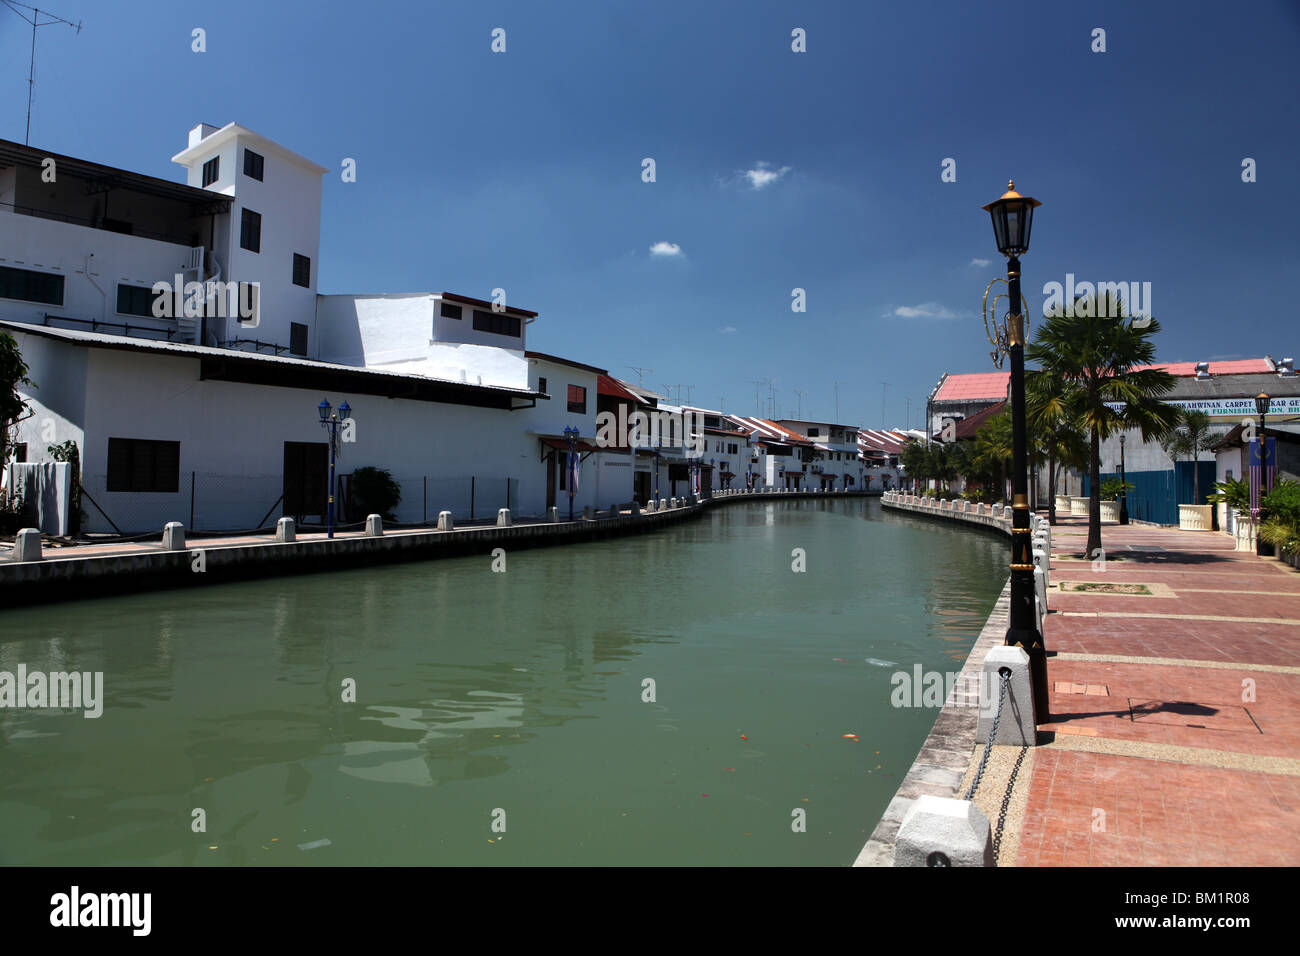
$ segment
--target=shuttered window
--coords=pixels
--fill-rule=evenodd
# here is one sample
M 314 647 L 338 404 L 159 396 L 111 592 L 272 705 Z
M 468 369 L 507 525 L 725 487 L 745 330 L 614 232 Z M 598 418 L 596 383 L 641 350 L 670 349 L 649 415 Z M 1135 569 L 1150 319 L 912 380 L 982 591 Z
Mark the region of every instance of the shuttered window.
M 149 492 L 176 493 L 179 489 L 179 442 L 120 438 L 109 437 L 108 443 L 107 490 L 111 492 Z

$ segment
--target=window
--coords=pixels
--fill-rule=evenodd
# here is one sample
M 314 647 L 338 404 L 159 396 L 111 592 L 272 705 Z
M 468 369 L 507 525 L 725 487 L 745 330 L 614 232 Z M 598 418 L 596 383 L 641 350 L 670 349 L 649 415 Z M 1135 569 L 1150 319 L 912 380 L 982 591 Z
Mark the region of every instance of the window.
M 440 313 L 442 317 L 452 319 L 458 320 L 462 319 L 462 306 L 450 304 L 444 301 L 440 306 Z
M 819 437 L 820 429 L 818 428 L 809 428 L 807 433 L 808 437 Z
M 521 336 L 521 321 L 519 317 L 488 311 L 475 309 L 473 313 L 473 326 L 475 330 L 516 337 Z
M 306 324 L 290 322 L 290 353 L 295 355 L 306 356 L 308 353 L 308 327 Z
M 733 455 L 738 453 L 738 445 L 734 443 L 728 444 L 728 453 Z
M 0 266 L 0 297 L 59 306 L 63 305 L 64 291 L 64 276 L 29 270 Z
M 27 459 L 27 442 L 20 442 L 11 446 L 12 450 L 12 461 L 16 463 L 25 463 Z
M 203 164 L 202 171 L 202 186 L 206 187 L 219 180 L 219 169 L 220 157 L 217 156 Z
M 179 442 L 131 439 L 109 437 L 108 447 L 107 490 L 111 492 L 149 492 L 176 493 L 179 489 Z
M 259 181 L 263 181 L 264 163 L 264 157 L 261 155 L 248 149 L 244 149 L 244 174 L 249 177 Z
M 116 311 L 121 314 L 154 318 L 153 305 L 155 297 L 151 288 L 128 285 L 118 283 Z
M 544 377 L 539 377 L 538 391 L 545 394 L 549 394 L 547 391 L 547 379 Z
M 240 244 L 241 248 L 260 254 L 261 215 L 248 209 L 242 209 Z
M 295 253 L 293 255 L 293 267 L 292 280 L 294 284 L 304 287 L 310 288 L 311 259 L 308 257 Z
M 586 410 L 586 387 L 569 384 L 567 390 L 567 407 L 569 412 L 585 414 Z

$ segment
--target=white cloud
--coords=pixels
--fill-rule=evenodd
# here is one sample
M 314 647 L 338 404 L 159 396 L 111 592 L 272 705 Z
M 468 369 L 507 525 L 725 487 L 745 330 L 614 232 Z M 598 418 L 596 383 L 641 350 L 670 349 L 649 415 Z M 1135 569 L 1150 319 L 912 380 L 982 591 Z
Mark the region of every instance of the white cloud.
M 759 161 L 754 168 L 743 172 L 743 176 L 747 179 L 751 187 L 755 190 L 760 190 L 770 185 L 779 179 L 792 168 L 788 166 L 784 166 L 778 169 L 772 169 L 769 163 Z
M 886 317 L 954 319 L 959 318 L 959 314 L 935 302 L 927 302 L 912 306 L 902 306 L 886 313 Z
M 653 244 L 650 248 L 650 252 L 652 256 L 661 257 L 677 257 L 683 254 L 680 245 L 665 241 L 660 241 Z
M 969 264 L 970 266 L 983 268 L 988 266 L 992 263 L 990 259 L 982 258 L 972 258 Z
M 724 334 L 736 333 L 737 329 L 733 326 L 729 326 L 729 325 L 722 328 L 721 331 Z

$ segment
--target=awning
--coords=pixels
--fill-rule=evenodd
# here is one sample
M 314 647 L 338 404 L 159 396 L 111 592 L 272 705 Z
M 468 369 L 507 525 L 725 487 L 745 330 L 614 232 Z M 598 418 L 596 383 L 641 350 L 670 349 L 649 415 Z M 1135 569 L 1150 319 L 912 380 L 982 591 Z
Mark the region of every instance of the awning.
M 569 441 L 563 437 L 547 436 L 539 436 L 539 441 L 542 447 L 542 451 L 539 455 L 539 462 L 554 452 L 546 452 L 547 448 L 557 451 L 567 452 L 569 448 Z M 579 438 L 574 447 L 580 454 L 580 461 L 585 461 L 591 454 L 601 450 L 598 446 L 593 445 Z

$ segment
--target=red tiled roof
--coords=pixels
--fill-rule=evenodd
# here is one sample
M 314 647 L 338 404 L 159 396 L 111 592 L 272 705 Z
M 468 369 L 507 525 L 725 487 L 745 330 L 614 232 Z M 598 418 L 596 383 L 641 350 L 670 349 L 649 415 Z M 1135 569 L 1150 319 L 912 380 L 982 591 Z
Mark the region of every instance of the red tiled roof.
M 909 436 L 900 432 L 869 429 L 860 429 L 858 433 L 858 445 L 861 452 L 874 455 L 886 454 L 891 455 L 900 453 Z
M 597 390 L 599 395 L 611 396 L 626 401 L 630 401 L 637 404 L 646 404 L 642 398 L 627 389 L 616 379 L 606 374 L 599 374 L 598 379 L 598 385 Z
M 1245 374 L 1256 373 L 1271 373 L 1275 371 L 1266 358 L 1208 362 L 1209 375 Z M 1140 366 L 1137 368 L 1161 368 L 1178 377 L 1194 377 L 1196 362 L 1156 364 L 1151 366 Z
M 1005 399 L 1010 381 L 1010 371 L 1002 372 L 959 374 L 947 374 L 932 401 L 972 401 Z
M 973 439 L 981 427 L 991 418 L 1005 410 L 1007 403 L 1004 399 L 958 422 L 955 427 L 955 440 L 959 441 Z M 933 436 L 937 440 L 942 441 L 942 429 Z
M 727 419 L 736 423 L 752 433 L 751 440 L 764 440 L 795 444 L 811 444 L 810 440 L 802 435 L 773 421 L 750 417 L 733 415 L 726 415 Z

